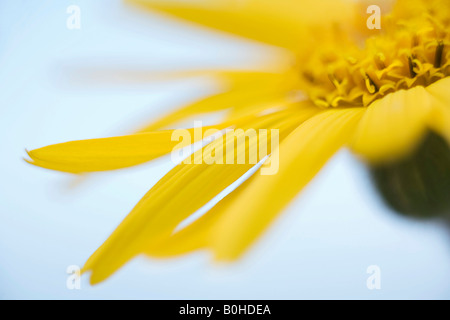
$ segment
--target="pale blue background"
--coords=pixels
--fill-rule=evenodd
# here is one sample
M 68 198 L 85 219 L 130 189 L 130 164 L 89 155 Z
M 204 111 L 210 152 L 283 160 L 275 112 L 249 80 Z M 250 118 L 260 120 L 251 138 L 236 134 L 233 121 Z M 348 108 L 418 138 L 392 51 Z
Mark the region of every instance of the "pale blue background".
M 77 181 L 69 176 L 29 166 L 22 160 L 26 148 L 30 149 L 57 142 L 125 133 L 157 114 L 212 91 L 214 87 L 206 81 L 168 81 L 158 84 L 148 82 L 105 75 L 105 70 L 133 70 L 144 80 L 151 70 L 204 67 L 246 67 L 268 57 L 272 52 L 259 46 L 179 24 L 125 7 L 120 1 L 104 0 L 0 0 L 0 149 L 0 298 L 56 298 L 60 299 L 105 298 L 192 299 L 297 299 L 304 298 L 411 299 L 450 298 L 450 255 L 449 228 L 434 222 L 424 223 L 401 218 L 385 209 L 373 192 L 362 166 L 346 152 L 342 152 L 329 164 L 242 262 L 229 266 L 214 266 L 204 252 L 172 261 L 134 260 L 105 283 L 91 288 L 83 278 L 81 291 L 66 290 L 67 265 L 82 265 L 142 196 L 171 166 L 167 158 L 130 170 L 95 175 L 84 181 Z M 366 268 L 371 265 L 379 265 L 382 272 L 382 290 L 371 291 L 366 288 Z M 82 29 L 71 31 L 66 28 L 66 7 L 72 4 L 81 6 Z

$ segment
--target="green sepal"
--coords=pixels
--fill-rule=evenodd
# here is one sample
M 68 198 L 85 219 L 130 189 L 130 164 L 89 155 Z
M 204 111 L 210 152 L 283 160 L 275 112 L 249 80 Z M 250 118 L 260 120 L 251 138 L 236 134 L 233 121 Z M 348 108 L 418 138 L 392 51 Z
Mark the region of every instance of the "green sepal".
M 376 187 L 385 201 L 391 208 L 400 213 L 409 216 L 421 218 L 444 217 L 450 217 L 450 147 L 446 140 L 434 133 L 430 132 L 416 151 L 406 159 L 395 163 L 375 166 L 370 166 L 370 172 Z

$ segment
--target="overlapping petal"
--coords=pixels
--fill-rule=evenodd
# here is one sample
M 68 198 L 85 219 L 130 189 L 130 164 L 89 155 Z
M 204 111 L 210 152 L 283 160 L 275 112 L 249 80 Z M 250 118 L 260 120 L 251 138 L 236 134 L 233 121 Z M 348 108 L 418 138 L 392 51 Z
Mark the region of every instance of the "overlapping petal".
M 155 256 L 168 256 L 182 254 L 202 248 L 208 248 L 212 250 L 217 260 L 234 260 L 240 256 L 270 224 L 273 220 L 305 186 L 317 173 L 336 151 L 349 142 L 364 111 L 364 107 L 351 109 L 327 111 L 307 120 L 282 141 L 279 152 L 280 160 L 279 172 L 274 175 L 254 175 L 221 201 L 205 215 L 167 240 L 149 249 L 148 254 Z
M 96 283 L 104 280 L 134 256 L 144 252 L 154 245 L 169 237 L 178 225 L 182 221 L 202 207 L 251 168 L 254 164 L 225 164 L 208 165 L 206 159 L 201 160 L 204 150 L 200 150 L 191 157 L 191 164 L 181 164 L 177 166 L 153 187 L 103 245 L 93 254 L 84 267 L 85 271 L 92 270 L 91 282 Z M 291 130 L 300 122 L 310 117 L 315 110 L 311 108 L 310 112 L 293 113 L 289 116 L 279 113 L 268 115 L 247 123 L 243 129 L 250 128 L 279 128 L 284 135 Z M 223 137 L 212 142 L 217 153 L 221 150 L 225 160 L 230 151 L 237 155 L 237 148 L 234 144 L 234 138 Z M 256 144 L 259 139 L 251 138 L 245 146 L 246 154 L 252 149 L 251 145 Z M 231 143 L 234 148 L 225 147 Z M 200 161 L 196 160 L 200 157 Z
M 148 132 L 175 125 L 179 121 L 184 120 L 197 115 L 202 115 L 225 110 L 233 110 L 233 115 L 240 116 L 242 109 L 244 114 L 246 108 L 265 103 L 272 103 L 276 100 L 285 100 L 291 90 L 295 87 L 296 81 L 295 74 L 289 70 L 277 73 L 258 71 L 251 72 L 239 71 L 226 71 L 218 72 L 213 75 L 213 79 L 219 82 L 221 88 L 219 93 L 201 99 L 159 118 L 140 130 L 139 132 Z
M 428 123 L 432 113 L 431 96 L 424 87 L 419 86 L 408 90 L 400 90 L 372 103 L 367 109 L 356 132 L 352 147 L 353 151 L 358 154 L 371 163 L 377 163 L 394 161 L 407 155 L 415 149 L 419 145 L 428 129 Z
M 431 94 L 432 104 L 432 117 L 430 117 L 430 127 L 434 130 L 439 134 L 446 138 L 450 145 L 450 79 L 446 78 L 439 81 L 426 88 L 427 91 Z
M 150 9 L 169 14 L 175 17 L 190 21 L 209 27 L 269 44 L 291 49 L 306 48 L 305 41 L 314 37 L 311 27 L 316 26 L 331 25 L 339 21 L 347 23 L 354 17 L 355 5 L 352 1 L 330 0 L 244 0 L 235 1 L 225 0 L 203 0 L 186 2 L 181 1 L 147 0 L 128 0 Z

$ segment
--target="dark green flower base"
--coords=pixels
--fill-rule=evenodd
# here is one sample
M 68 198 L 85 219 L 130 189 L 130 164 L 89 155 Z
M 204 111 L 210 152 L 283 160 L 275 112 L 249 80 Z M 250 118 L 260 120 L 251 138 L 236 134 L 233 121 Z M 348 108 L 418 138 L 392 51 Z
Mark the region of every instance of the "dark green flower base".
M 424 141 L 412 156 L 402 161 L 392 164 L 370 167 L 370 172 L 375 185 L 388 205 L 393 209 L 398 212 L 405 215 L 421 218 L 444 217 L 450 217 L 450 148 L 446 140 L 434 133 L 429 133 Z

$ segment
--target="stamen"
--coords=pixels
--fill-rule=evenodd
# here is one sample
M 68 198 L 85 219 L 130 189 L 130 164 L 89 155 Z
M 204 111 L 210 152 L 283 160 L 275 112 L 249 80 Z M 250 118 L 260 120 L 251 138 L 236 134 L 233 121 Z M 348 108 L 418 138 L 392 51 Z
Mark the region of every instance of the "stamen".
M 435 58 L 435 62 L 434 67 L 436 68 L 440 68 L 442 65 L 442 61 L 444 48 L 444 44 L 442 40 L 441 39 L 438 43 L 436 50 Z
M 413 59 L 415 59 L 411 56 L 408 56 L 409 69 L 410 71 L 411 78 L 413 78 L 417 76 L 417 74 L 414 70 L 415 66 L 414 65 Z
M 366 79 L 366 86 L 369 92 L 369 93 L 373 94 L 378 92 L 379 90 L 379 89 L 375 83 L 367 73 L 365 73 Z
M 329 74 L 328 77 L 330 81 L 334 86 L 337 89 L 339 89 L 339 82 L 333 74 Z
M 386 59 L 383 53 L 377 53 L 374 58 L 375 63 L 380 71 L 386 68 L 385 61 Z

